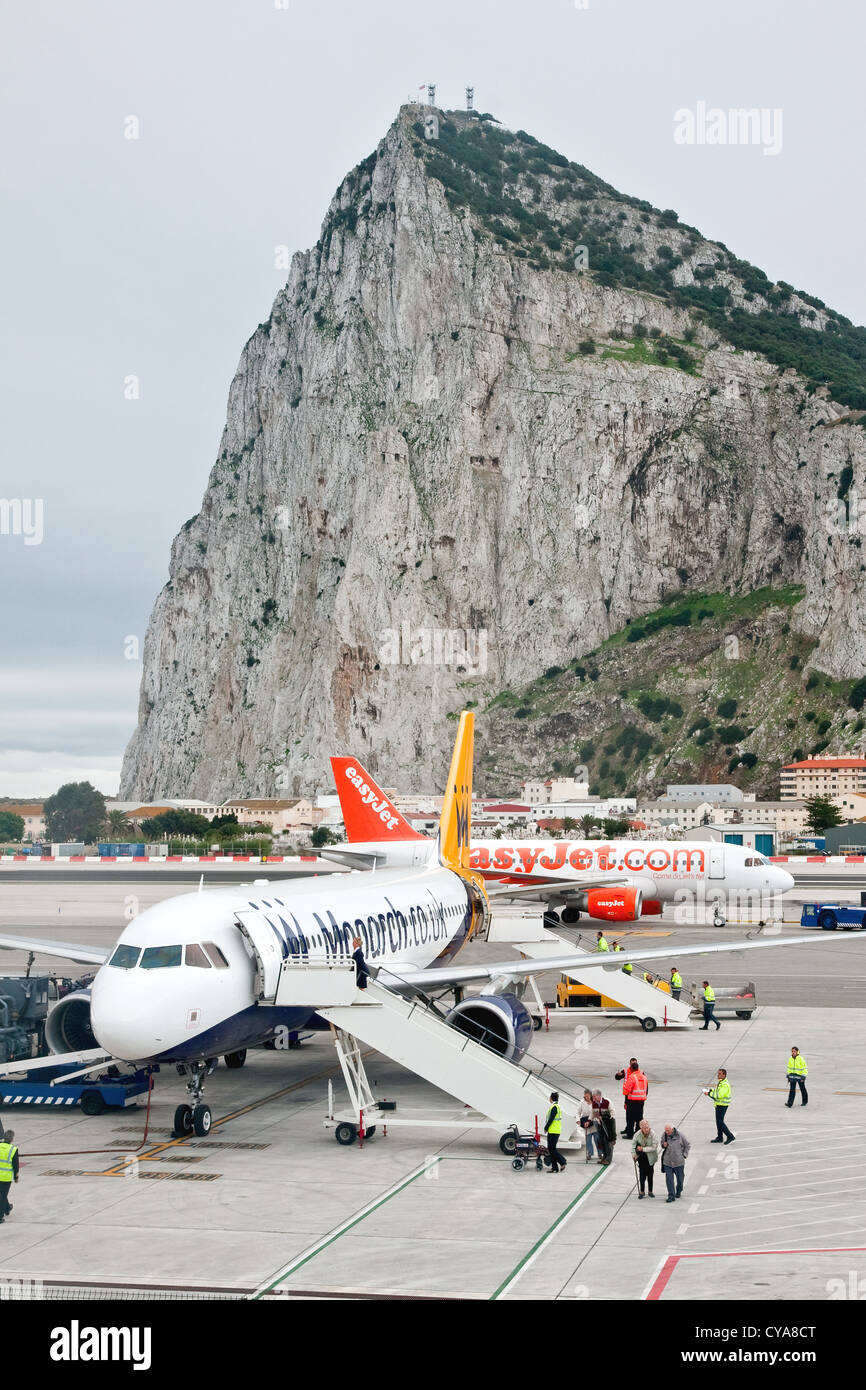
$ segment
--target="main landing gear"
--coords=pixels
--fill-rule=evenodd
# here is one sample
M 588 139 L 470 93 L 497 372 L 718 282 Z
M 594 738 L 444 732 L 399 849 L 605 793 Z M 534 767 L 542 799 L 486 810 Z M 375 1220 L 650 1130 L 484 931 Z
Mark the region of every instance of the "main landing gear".
M 216 1060 L 212 1059 L 202 1063 L 189 1065 L 181 1064 L 176 1067 L 179 1075 L 189 1074 L 187 1089 L 191 1103 L 182 1104 L 176 1108 L 174 1119 L 174 1137 L 182 1137 L 193 1132 L 200 1137 L 205 1137 L 209 1134 L 212 1124 L 212 1112 L 210 1106 L 203 1102 L 203 1085 L 205 1077 L 211 1074 L 216 1065 Z

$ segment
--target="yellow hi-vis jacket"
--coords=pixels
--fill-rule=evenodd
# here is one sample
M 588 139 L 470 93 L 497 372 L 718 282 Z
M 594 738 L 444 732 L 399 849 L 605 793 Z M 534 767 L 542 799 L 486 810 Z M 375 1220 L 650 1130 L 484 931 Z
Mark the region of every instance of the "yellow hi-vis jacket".
M 18 1150 L 18 1145 L 5 1143 L 0 1143 L 0 1183 L 11 1182 L 14 1176 L 13 1163 L 13 1158 Z
M 715 994 L 712 986 L 708 985 L 703 992 L 704 1001 L 709 1003 L 715 1001 Z
M 633 969 L 631 963 L 626 963 L 622 968 L 622 972 L 631 974 Z M 618 944 L 613 947 L 613 953 L 622 952 L 624 948 Z
M 677 971 L 672 973 L 671 980 L 671 987 L 677 989 L 681 989 L 683 982 L 682 978 Z
M 801 1054 L 796 1057 L 789 1056 L 788 1061 L 788 1077 L 794 1076 L 805 1078 L 808 1074 L 808 1070 L 805 1059 Z
M 560 1134 L 562 1127 L 562 1112 L 559 1104 L 552 1104 L 549 1111 L 545 1128 L 545 1132 L 551 1134 Z
M 604 936 L 603 936 L 597 940 L 597 951 L 607 952 L 610 948 L 608 943 Z
M 715 1087 L 710 1088 L 708 1093 L 710 1098 L 713 1100 L 716 1106 L 728 1106 L 732 1097 L 732 1090 L 729 1082 L 725 1079 L 717 1083 Z

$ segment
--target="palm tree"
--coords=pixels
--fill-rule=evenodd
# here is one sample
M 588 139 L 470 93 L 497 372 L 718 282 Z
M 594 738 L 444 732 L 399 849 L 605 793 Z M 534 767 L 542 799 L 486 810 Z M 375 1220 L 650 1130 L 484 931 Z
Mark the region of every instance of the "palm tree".
M 591 832 L 598 824 L 597 818 L 590 814 L 586 814 L 580 818 L 579 822 L 582 833 L 585 838 L 589 838 Z
M 108 812 L 105 823 L 105 828 L 108 839 L 113 842 L 121 843 L 130 832 L 131 827 L 127 817 L 127 813 L 116 809 Z

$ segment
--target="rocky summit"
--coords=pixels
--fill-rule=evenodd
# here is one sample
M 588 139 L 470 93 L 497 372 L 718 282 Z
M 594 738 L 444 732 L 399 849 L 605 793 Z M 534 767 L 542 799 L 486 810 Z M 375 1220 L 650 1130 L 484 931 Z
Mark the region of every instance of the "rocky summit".
M 865 587 L 858 495 L 866 495 L 866 333 L 810 295 L 768 276 L 666 211 L 623 194 L 524 131 L 508 132 L 491 117 L 405 106 L 377 149 L 340 183 L 314 249 L 294 255 L 287 283 L 245 347 L 230 392 L 225 430 L 198 515 L 184 523 L 172 547 L 169 581 L 157 599 L 146 638 L 138 726 L 125 756 L 120 796 L 273 794 L 328 784 L 330 752 L 354 751 L 391 785 L 433 788 L 442 782 L 456 709 L 521 691 L 552 668 L 573 668 L 620 634 L 600 676 L 610 693 L 636 689 L 642 643 L 622 638 L 629 624 L 696 596 L 784 590 L 784 624 L 810 670 L 849 689 L 866 668 Z M 501 729 L 502 699 L 479 729 L 491 755 L 516 768 L 532 721 L 534 773 L 577 760 L 585 735 L 575 711 L 556 723 L 552 683 L 537 715 Z M 615 702 L 594 712 L 594 729 L 615 746 Z M 662 680 L 684 718 L 716 720 L 715 703 L 699 716 Z M 745 742 L 735 739 L 717 749 L 720 763 L 740 754 Z

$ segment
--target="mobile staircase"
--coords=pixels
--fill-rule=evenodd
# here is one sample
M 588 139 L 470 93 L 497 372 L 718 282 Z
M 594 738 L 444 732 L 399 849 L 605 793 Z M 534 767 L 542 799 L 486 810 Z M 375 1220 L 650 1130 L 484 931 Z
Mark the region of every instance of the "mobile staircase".
M 652 1031 L 657 1027 L 688 1027 L 692 1005 L 690 997 L 674 1000 L 671 994 L 640 977 L 641 966 L 635 964 L 631 973 L 626 972 L 618 962 L 617 953 L 608 952 L 602 966 L 595 964 L 583 971 L 578 964 L 560 972 L 600 996 L 615 1002 L 615 1007 L 605 1008 L 595 1006 L 549 1009 L 551 1013 L 567 1014 L 575 1021 L 580 1015 L 635 1016 L 645 1031 Z M 548 929 L 539 915 L 513 916 L 495 914 L 491 924 L 488 940 L 509 944 L 526 957 L 541 961 L 545 956 L 558 957 L 568 954 L 586 954 L 587 958 L 597 962 L 597 953 Z M 545 1010 L 532 978 L 529 984 L 537 1006 Z M 629 940 L 628 951 L 633 954 L 640 949 L 637 941 Z
M 493 1129 L 500 1135 L 500 1147 L 505 1154 L 513 1151 L 513 1125 L 522 1133 L 537 1134 L 548 1111 L 550 1091 L 557 1090 L 562 1111 L 562 1147 L 581 1147 L 577 1095 L 564 1090 L 557 1073 L 544 1066 L 539 1074 L 523 1063 L 514 1062 L 448 1024 L 430 1001 L 414 992 L 406 997 L 370 979 L 365 991 L 356 987 L 354 964 L 309 964 L 292 957 L 282 963 L 274 997 L 269 1002 L 282 1007 L 311 1006 L 333 1026 L 339 1060 L 350 1098 L 350 1110 L 342 1117 L 331 1108 L 326 1125 L 335 1128 L 338 1141 L 346 1144 L 370 1134 L 379 1123 L 390 1125 L 414 1124 Z M 461 1111 L 451 1115 L 399 1116 L 376 1101 L 364 1069 L 360 1043 L 367 1044 L 472 1109 L 474 1115 Z M 582 1090 L 574 1080 L 565 1079 L 576 1090 Z

